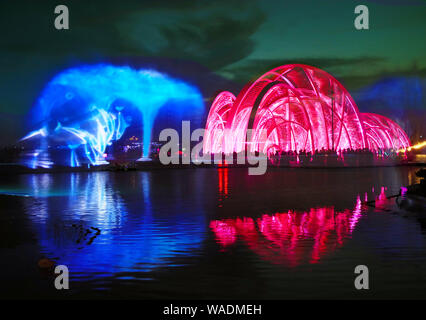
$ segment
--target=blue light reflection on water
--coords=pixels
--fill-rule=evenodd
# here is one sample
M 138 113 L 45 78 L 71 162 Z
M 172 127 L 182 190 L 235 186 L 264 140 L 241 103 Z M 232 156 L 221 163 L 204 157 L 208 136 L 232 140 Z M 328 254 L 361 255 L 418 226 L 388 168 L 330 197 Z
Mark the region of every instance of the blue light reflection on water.
M 109 172 L 64 175 L 61 179 L 47 174 L 27 175 L 28 190 L 21 190 L 20 195 L 33 190 L 25 200 L 25 206 L 33 225 L 40 246 L 47 257 L 57 258 L 57 262 L 68 266 L 75 280 L 111 276 L 118 272 L 138 271 L 146 272 L 165 265 L 171 266 L 170 259 L 185 256 L 196 255 L 206 233 L 206 223 L 202 208 L 196 205 L 189 206 L 182 203 L 182 199 L 178 197 L 168 204 L 167 211 L 157 207 L 160 204 L 151 202 L 151 173 L 144 172 L 127 175 L 116 175 L 113 180 Z M 96 235 L 98 228 L 101 234 Z

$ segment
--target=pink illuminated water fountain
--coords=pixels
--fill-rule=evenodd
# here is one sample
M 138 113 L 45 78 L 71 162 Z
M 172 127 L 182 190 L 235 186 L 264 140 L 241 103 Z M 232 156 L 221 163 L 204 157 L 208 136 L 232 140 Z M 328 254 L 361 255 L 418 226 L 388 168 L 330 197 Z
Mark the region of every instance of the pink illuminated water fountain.
M 222 92 L 215 98 L 208 116 L 203 148 L 205 153 L 223 153 L 227 154 L 249 150 L 271 154 L 284 151 L 298 151 L 315 152 L 322 149 L 339 151 L 345 149 L 404 149 L 410 146 L 409 138 L 399 125 L 384 116 L 368 113 L 360 113 L 356 104 L 345 88 L 333 77 L 324 71 L 314 67 L 298 64 L 291 64 L 272 69 L 253 82 L 248 84 L 236 97 L 230 92 Z M 248 129 L 252 129 L 251 135 L 247 135 Z

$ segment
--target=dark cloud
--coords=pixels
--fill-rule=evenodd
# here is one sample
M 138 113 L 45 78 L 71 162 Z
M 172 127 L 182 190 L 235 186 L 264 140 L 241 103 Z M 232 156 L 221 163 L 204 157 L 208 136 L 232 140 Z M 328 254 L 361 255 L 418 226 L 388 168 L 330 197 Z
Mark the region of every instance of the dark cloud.
M 129 46 L 148 55 L 182 58 L 198 62 L 214 70 L 242 60 L 253 52 L 255 44 L 251 38 L 265 18 L 264 13 L 256 7 L 255 2 L 227 1 L 203 2 L 202 6 L 195 7 L 191 5 L 174 8 L 153 8 L 149 10 L 143 10 L 130 14 L 117 25 L 123 38 Z M 244 5 L 244 10 L 240 9 Z
M 3 36 L 1 46 L 3 53 L 36 55 L 40 58 L 53 56 L 66 58 L 75 57 L 81 59 L 119 55 L 169 57 L 185 59 L 201 63 L 212 69 L 219 68 L 243 59 L 253 51 L 254 43 L 250 38 L 265 19 L 265 15 L 257 6 L 255 1 L 228 0 L 224 1 L 127 1 L 120 1 L 96 1 L 74 1 L 67 3 L 70 14 L 70 30 L 58 31 L 53 27 L 55 2 L 51 1 L 42 2 L 24 1 L 2 3 L 0 13 L 0 29 L 8 31 Z
M 308 57 L 306 58 L 278 59 L 249 59 L 240 64 L 232 66 L 223 69 L 222 73 L 235 80 L 241 82 L 246 82 L 257 78 L 266 72 L 281 65 L 298 63 L 299 64 L 304 64 L 313 66 L 330 72 L 333 71 L 339 71 L 339 69 L 350 68 L 371 68 L 372 65 L 379 65 L 385 61 L 385 59 L 380 57 L 369 57 L 347 58 L 330 58 Z M 340 72 L 332 72 L 336 76 L 345 76 Z
M 347 74 L 338 79 L 340 81 L 350 90 L 356 90 L 363 87 L 380 80 L 384 78 L 401 77 L 416 77 L 426 79 L 426 68 L 420 68 L 413 64 L 410 68 L 398 70 L 386 70 L 386 69 L 376 73 L 367 75 L 357 75 Z

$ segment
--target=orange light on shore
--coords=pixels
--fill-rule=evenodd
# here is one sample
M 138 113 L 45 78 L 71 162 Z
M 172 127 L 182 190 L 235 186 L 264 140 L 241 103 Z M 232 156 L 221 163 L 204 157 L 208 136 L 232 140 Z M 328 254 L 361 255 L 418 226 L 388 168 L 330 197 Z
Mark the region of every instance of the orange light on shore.
M 424 142 L 421 142 L 415 145 L 408 147 L 407 150 L 410 151 L 413 149 L 420 149 L 426 146 L 426 141 L 422 141 Z M 402 149 L 398 150 L 398 152 L 404 152 L 405 150 L 406 149 Z

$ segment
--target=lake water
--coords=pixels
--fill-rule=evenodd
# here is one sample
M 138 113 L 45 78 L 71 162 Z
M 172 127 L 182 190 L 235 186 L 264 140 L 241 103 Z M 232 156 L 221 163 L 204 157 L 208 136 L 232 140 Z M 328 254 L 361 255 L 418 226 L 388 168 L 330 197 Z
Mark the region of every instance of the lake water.
M 0 262 L 1 297 L 95 297 L 163 299 L 168 298 L 237 298 L 241 299 L 326 298 L 426 298 L 426 222 L 420 217 L 399 211 L 393 198 L 385 198 L 399 193 L 402 186 L 418 182 L 415 173 L 419 167 L 386 167 L 349 169 L 289 169 L 269 168 L 264 176 L 249 176 L 246 169 L 191 169 L 155 170 L 147 172 L 109 172 L 11 175 L 1 177 L 0 184 Z M 68 267 L 70 274 L 70 290 L 56 291 L 53 286 L 54 274 L 38 268 L 37 263 L 43 256 Z M 370 269 L 370 291 L 357 291 L 354 287 L 354 267 L 363 264 Z

